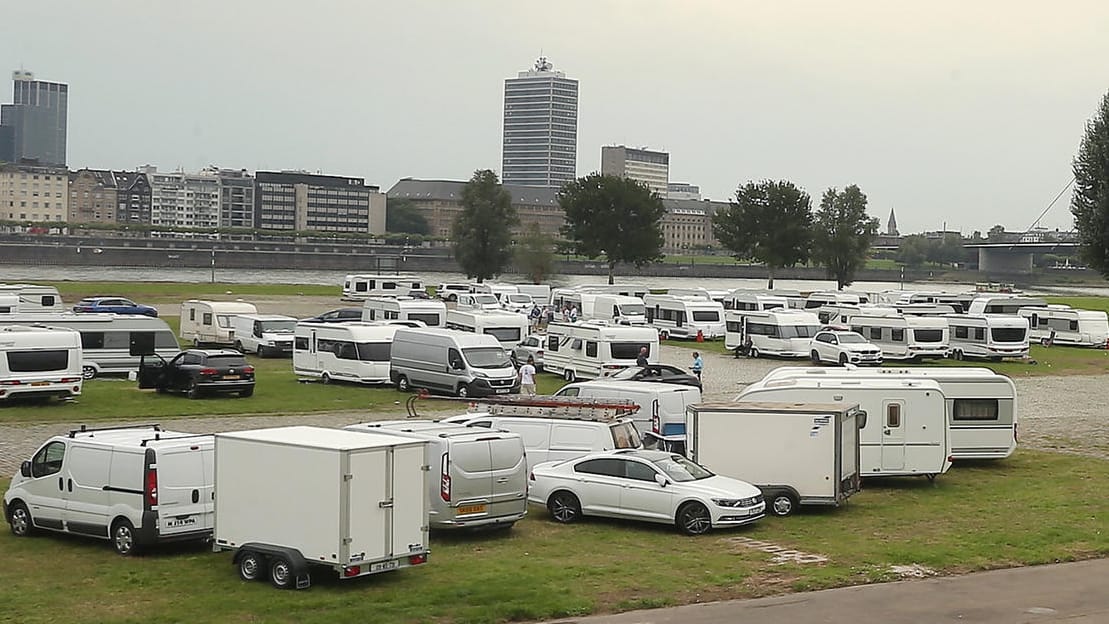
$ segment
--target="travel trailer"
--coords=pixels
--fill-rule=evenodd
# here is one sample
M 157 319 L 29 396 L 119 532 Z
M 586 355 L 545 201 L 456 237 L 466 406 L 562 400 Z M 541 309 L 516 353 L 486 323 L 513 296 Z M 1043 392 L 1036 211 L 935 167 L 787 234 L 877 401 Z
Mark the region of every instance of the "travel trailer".
M 1001 315 L 971 314 L 953 314 L 946 317 L 949 327 L 949 337 L 950 355 L 953 359 L 960 360 L 968 358 L 986 358 L 999 361 L 1004 358 L 1026 358 L 1029 353 L 1029 324 L 1026 318 Z
M 784 296 L 769 293 L 762 291 L 755 291 L 744 289 L 734 289 L 723 302 L 726 309 L 744 311 L 765 311 L 775 309 L 786 309 L 790 308 L 788 299 Z
M 528 335 L 528 317 L 522 314 L 500 310 L 461 310 L 457 309 L 446 311 L 446 329 L 493 336 L 503 347 L 512 348 L 516 346 Z
M 730 295 L 730 291 L 718 289 L 708 289 L 700 287 L 686 287 L 684 288 L 671 288 L 667 289 L 666 294 L 677 296 L 684 296 L 699 297 L 706 300 L 715 301 L 723 305 Z
M 345 301 L 360 301 L 370 297 L 391 296 L 409 296 L 413 291 L 426 292 L 421 279 L 412 275 L 396 274 L 389 275 L 381 274 L 348 274 L 344 279 L 341 299 Z
M 641 348 L 646 347 L 648 351 L 647 358 L 650 363 L 659 363 L 659 344 L 657 331 L 651 328 L 613 325 L 603 321 L 587 321 L 575 323 L 553 322 L 547 328 L 547 340 L 544 352 L 544 371 L 560 375 L 567 381 L 601 378 L 635 365 Z
M 526 294 L 531 296 L 532 300 L 540 305 L 549 305 L 551 298 L 551 287 L 547 284 L 516 284 L 517 289 L 520 294 Z
M 871 316 L 863 314 L 850 317 L 849 322 L 851 330 L 863 336 L 882 350 L 883 360 L 913 360 L 943 358 L 949 353 L 949 332 L 947 319 L 940 317 L 928 317 L 895 315 Z
M 967 309 L 967 313 L 974 314 L 1000 314 L 1018 316 L 1020 309 L 1027 307 L 1047 307 L 1047 302 L 1039 298 L 1010 295 L 981 295 L 972 300 Z
M 807 309 L 820 308 L 829 305 L 857 305 L 864 303 L 858 294 L 839 291 L 819 291 L 808 294 L 804 307 Z
M 283 315 L 239 314 L 232 317 L 232 329 L 234 333 L 234 347 L 241 353 L 256 353 L 259 357 L 274 356 L 291 356 L 293 349 L 293 336 L 297 323 L 297 318 Z
M 391 384 L 390 373 L 392 339 L 401 326 L 363 322 L 333 323 L 316 323 L 301 321 L 296 325 L 293 352 L 293 373 L 304 378 L 318 379 L 325 383 L 336 381 L 367 384 Z
M 746 310 L 729 310 L 725 312 L 726 329 L 725 340 L 725 348 L 734 352 L 738 355 L 745 354 L 756 358 L 762 355 L 769 355 L 787 358 L 809 358 L 811 340 L 820 329 L 821 325 L 817 316 L 811 312 L 784 308 L 775 308 L 766 311 Z
M 458 310 L 478 310 L 499 311 L 502 309 L 499 301 L 496 296 L 490 293 L 460 293 L 455 297 L 456 305 Z
M 45 312 L 58 313 L 66 311 L 56 287 L 31 284 L 0 284 L 0 294 L 4 299 L 3 307 L 8 308 L 10 313 L 41 313 Z
M 1027 320 L 1029 327 L 1029 337 L 1042 343 L 1084 347 L 1105 348 L 1109 335 L 1109 320 L 1105 311 L 1076 309 L 1063 305 L 1050 305 L 1043 307 L 1026 307 L 1019 310 L 1020 316 Z
M 191 299 L 183 302 L 181 307 L 179 335 L 181 339 L 190 342 L 196 347 L 207 344 L 233 346 L 235 341 L 232 317 L 241 314 L 257 314 L 257 309 L 253 304 L 240 301 L 215 301 Z
M 82 387 L 82 352 L 80 335 L 72 330 L 60 327 L 9 325 L 0 325 L 0 403 L 13 398 L 50 398 L 70 399 L 80 395 Z
M 429 327 L 440 327 L 445 325 L 447 308 L 443 300 L 416 298 L 405 296 L 398 297 L 370 297 L 364 300 L 362 321 L 371 321 L 410 320 L 420 322 Z
M 694 339 L 699 336 L 705 340 L 723 339 L 725 335 L 724 311 L 723 304 L 702 297 L 647 294 L 644 298 L 647 322 L 658 331 L 661 338 Z
M 646 324 L 645 307 L 643 301 L 637 297 L 621 295 L 600 294 L 593 297 L 592 308 L 586 319 L 594 319 L 607 321 L 621 325 L 641 326 Z

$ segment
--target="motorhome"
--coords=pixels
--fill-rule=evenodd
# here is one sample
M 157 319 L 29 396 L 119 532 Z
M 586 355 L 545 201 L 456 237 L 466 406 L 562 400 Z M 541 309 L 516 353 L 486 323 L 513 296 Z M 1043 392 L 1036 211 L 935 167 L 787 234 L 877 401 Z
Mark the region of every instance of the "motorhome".
M 210 345 L 234 345 L 235 339 L 232 317 L 241 314 L 257 314 L 257 309 L 253 304 L 241 301 L 216 301 L 191 299 L 183 302 L 181 307 L 179 336 L 183 340 L 191 342 L 193 346 Z
M 1016 389 L 1012 380 L 987 368 L 957 367 L 847 368 L 780 367 L 768 373 L 759 383 L 767 386 L 773 382 L 791 378 L 827 379 L 841 378 L 865 384 L 874 379 L 923 379 L 936 381 L 947 400 L 947 413 L 951 452 L 953 459 L 1002 459 L 1012 455 L 1017 445 L 1018 403 Z
M 1026 318 L 1001 315 L 971 314 L 952 314 L 945 317 L 949 326 L 949 336 L 950 356 L 957 360 L 969 358 L 986 358 L 999 361 L 1004 358 L 1026 358 L 1029 353 L 1029 323 Z
M 596 295 L 616 295 L 636 297 L 641 299 L 650 292 L 649 288 L 641 285 L 627 284 L 587 284 L 570 287 L 555 288 L 551 292 L 551 303 L 557 309 L 562 309 L 567 303 L 567 296 L 575 293 L 588 293 Z
M 0 284 L 0 296 L 4 296 L 5 302 L 4 307 L 9 308 L 9 313 L 36 313 L 49 312 L 58 313 L 66 311 L 63 305 L 62 300 L 56 287 L 31 284 Z
M 254 353 L 261 357 L 272 356 L 291 356 L 293 349 L 293 336 L 298 320 L 291 316 L 259 314 L 238 314 L 231 317 L 232 329 L 234 333 L 234 348 L 241 353 Z
M 369 297 L 388 296 L 409 296 L 413 291 L 424 292 L 425 288 L 420 278 L 411 275 L 397 274 L 388 275 L 384 274 L 347 274 L 344 279 L 341 299 L 345 301 L 360 301 Z
M 82 387 L 82 353 L 80 336 L 74 330 L 58 327 L 11 325 L 0 325 L 0 403 L 13 398 L 46 398 L 53 397 L 68 399 L 80 396 Z
M 45 325 L 76 330 L 80 335 L 81 354 L 76 363 L 83 379 L 88 380 L 104 374 L 125 375 L 139 369 L 140 356 L 132 355 L 130 347 L 138 335 L 152 334 L 155 354 L 168 361 L 180 351 L 177 340 L 168 324 L 163 319 L 138 315 L 121 315 L 102 313 L 23 313 L 7 315 L 0 319 L 0 323 L 24 325 Z
M 725 340 L 725 348 L 738 354 L 743 353 L 757 358 L 761 355 L 769 355 L 788 358 L 809 358 L 809 348 L 811 340 L 820 329 L 821 325 L 816 314 L 802 310 L 777 308 L 764 311 L 744 310 L 729 310 L 725 312 L 726 329 Z
M 621 295 L 602 294 L 596 295 L 592 302 L 592 308 L 585 320 L 595 319 L 608 321 L 616 324 L 638 326 L 646 325 L 645 307 L 643 301 L 637 297 Z
M 544 352 L 544 371 L 563 376 L 564 380 L 591 379 L 605 377 L 635 364 L 641 349 L 646 346 L 648 363 L 659 363 L 659 343 L 657 331 L 651 328 L 614 325 L 604 321 L 586 321 L 574 323 L 553 322 L 547 328 L 547 340 Z
M 477 310 L 500 311 L 501 307 L 500 303 L 496 296 L 490 293 L 460 293 L 455 297 L 456 305 L 456 309 L 463 310 Z
M 337 381 L 367 384 L 390 384 L 390 365 L 392 341 L 400 326 L 366 322 L 332 323 L 316 323 L 301 321 L 296 325 L 292 359 L 294 374 L 304 378 L 318 379 L 326 383 Z
M 816 309 L 806 308 L 817 314 L 818 318 L 822 324 L 846 326 L 853 316 L 862 315 L 874 316 L 897 315 L 898 313 L 895 308 L 883 305 L 839 303 L 841 304 L 828 304 Z
M 850 317 L 849 322 L 851 330 L 863 336 L 882 350 L 883 360 L 915 360 L 947 357 L 950 348 L 948 322 L 946 318 L 936 317 L 890 315 L 872 316 L 863 314 Z
M 890 476 L 925 476 L 932 478 L 947 471 L 951 465 L 951 445 L 949 434 L 946 398 L 937 382 L 929 379 L 867 379 L 821 378 L 813 376 L 759 381 L 749 386 L 737 397 L 737 401 L 757 401 L 856 404 L 868 414 L 860 436 L 860 473 L 863 477 Z
M 574 397 L 589 400 L 628 400 L 638 407 L 629 416 L 641 434 L 649 432 L 663 436 L 685 436 L 685 411 L 688 406 L 701 402 L 701 389 L 691 386 L 653 382 L 596 379 L 568 384 L 552 395 L 557 398 Z
M 786 309 L 790 307 L 788 299 L 784 296 L 768 293 L 764 291 L 755 291 L 747 289 L 734 289 L 724 301 L 725 309 L 744 311 L 763 311 L 775 309 Z
M 1027 307 L 1047 307 L 1047 302 L 1040 298 L 1011 295 L 982 295 L 973 299 L 966 311 L 971 314 L 998 314 L 1018 316 L 1020 309 Z
M 405 296 L 398 297 L 369 297 L 364 301 L 362 321 L 371 321 L 410 320 L 421 322 L 427 327 L 440 327 L 445 325 L 447 309 L 445 303 L 441 300 L 417 298 Z
M 1105 311 L 1076 309 L 1063 305 L 1050 305 L 1043 307 L 1026 307 L 1019 310 L 1019 315 L 1028 321 L 1030 335 L 1030 339 L 1039 341 L 1045 344 L 1054 344 L 1085 347 L 1105 348 L 1109 337 L 1109 320 Z
M 407 392 L 414 388 L 420 388 L 453 394 L 462 397 L 515 393 L 519 391 L 519 382 L 516 370 L 505 350 L 495 337 L 486 334 L 468 333 L 439 328 L 400 328 L 394 336 L 391 354 L 390 378 L 400 391 Z
M 513 348 L 528 335 L 528 317 L 522 314 L 500 310 L 463 310 L 457 309 L 446 311 L 445 327 L 452 330 L 493 336 L 503 346 L 507 348 Z
M 808 309 L 819 308 L 830 305 L 857 305 L 864 303 L 858 294 L 840 291 L 817 291 L 809 294 L 806 299 L 805 308 Z
M 644 297 L 647 323 L 656 329 L 662 338 L 689 339 L 700 338 L 706 340 L 719 339 L 725 337 L 724 309 L 721 303 L 699 297 L 691 296 L 657 295 L 649 294 Z
M 686 457 L 718 474 L 750 482 L 760 488 L 765 498 L 768 511 L 778 516 L 789 516 L 801 505 L 839 506 L 845 504 L 849 497 L 860 490 L 860 431 L 867 416 L 856 407 L 842 404 L 777 403 L 761 402 L 708 402 L 690 406 L 686 412 Z

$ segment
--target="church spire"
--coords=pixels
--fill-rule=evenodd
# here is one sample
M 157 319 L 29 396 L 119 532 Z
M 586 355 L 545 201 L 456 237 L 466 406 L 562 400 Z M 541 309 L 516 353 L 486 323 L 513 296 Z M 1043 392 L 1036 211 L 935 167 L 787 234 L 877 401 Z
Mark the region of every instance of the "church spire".
M 893 208 L 891 209 L 888 220 L 886 231 L 886 235 L 891 236 L 900 236 L 898 229 L 896 220 Z

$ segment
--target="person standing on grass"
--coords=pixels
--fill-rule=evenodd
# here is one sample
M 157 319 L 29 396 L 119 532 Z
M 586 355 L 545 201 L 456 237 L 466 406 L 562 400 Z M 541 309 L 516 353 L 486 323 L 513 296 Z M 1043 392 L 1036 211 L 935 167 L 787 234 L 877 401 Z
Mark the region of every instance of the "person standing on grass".
M 534 358 L 530 355 L 525 364 L 521 366 L 518 372 L 521 388 L 521 393 L 531 396 L 535 396 L 536 392 L 536 387 L 535 380 L 536 370 L 534 364 Z
M 693 352 L 692 356 L 693 358 L 693 362 L 691 368 L 692 372 L 695 374 L 699 381 L 701 380 L 702 372 L 704 365 L 703 360 L 699 352 Z
M 636 365 L 641 367 L 645 367 L 649 365 L 648 356 L 648 350 L 646 346 L 640 348 L 639 354 L 636 361 Z

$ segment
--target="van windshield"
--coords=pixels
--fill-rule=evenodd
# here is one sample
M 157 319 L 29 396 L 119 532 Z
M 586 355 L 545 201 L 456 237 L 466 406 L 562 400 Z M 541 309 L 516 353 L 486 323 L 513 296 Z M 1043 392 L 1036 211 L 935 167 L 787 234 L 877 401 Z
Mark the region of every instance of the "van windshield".
M 711 472 L 699 465 L 677 454 L 658 459 L 652 462 L 668 476 L 676 482 L 685 482 L 704 479 L 714 476 Z
M 510 368 L 512 365 L 504 349 L 497 347 L 473 347 L 462 350 L 468 363 L 475 368 Z
M 498 299 L 494 295 L 490 294 L 477 294 L 473 296 L 473 300 L 476 304 L 483 305 L 494 305 L 498 304 Z
M 623 316 L 645 316 L 645 307 L 643 304 L 629 303 L 627 304 L 622 304 L 618 305 L 619 312 Z
M 533 301 L 531 296 L 526 294 L 509 294 L 508 297 L 508 301 L 512 303 L 522 304 L 525 303 L 532 303 Z
M 269 333 L 294 333 L 296 326 L 296 320 L 270 320 L 261 322 L 261 331 Z

